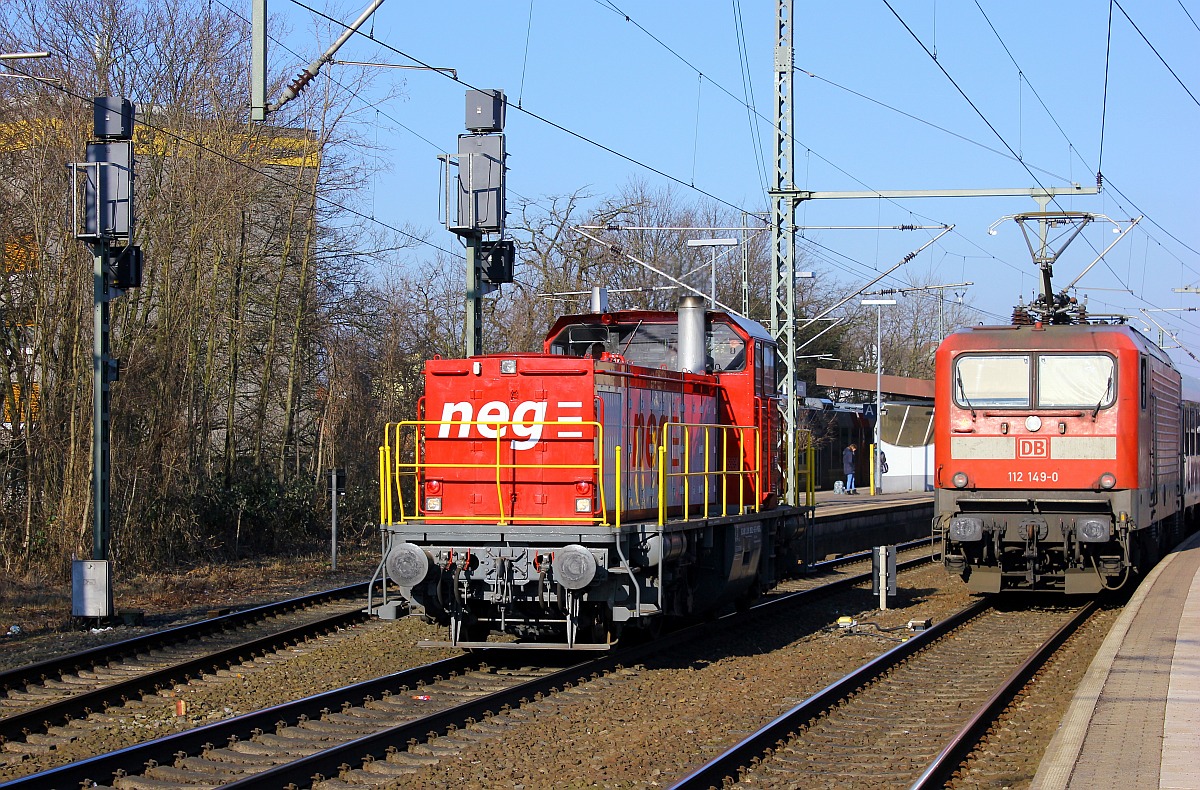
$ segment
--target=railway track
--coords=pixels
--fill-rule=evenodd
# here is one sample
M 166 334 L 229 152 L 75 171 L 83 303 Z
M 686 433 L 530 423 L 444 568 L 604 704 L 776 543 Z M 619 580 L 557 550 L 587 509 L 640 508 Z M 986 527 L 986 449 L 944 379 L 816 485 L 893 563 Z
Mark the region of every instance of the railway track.
M 471 726 L 491 715 L 526 704 L 541 695 L 587 680 L 591 675 L 616 668 L 616 654 L 570 658 L 569 665 L 528 667 L 513 662 L 519 657 L 490 652 L 486 660 L 479 654 L 467 654 L 187 731 L 8 782 L 4 789 L 89 786 L 123 788 L 178 786 L 261 786 L 308 785 L 315 776 L 337 775 L 345 763 L 362 764 L 361 774 L 380 782 L 416 769 L 437 756 L 420 750 L 398 751 L 395 745 L 425 741 L 433 733 L 453 733 L 461 728 L 460 737 L 472 738 Z
M 522 726 L 522 717 L 581 683 L 591 686 L 618 681 L 622 668 L 671 650 L 714 630 L 712 623 L 673 633 L 651 643 L 586 656 L 538 652 L 539 668 L 525 666 L 529 652 L 495 650 L 461 656 L 194 729 L 12 781 L 3 788 L 77 787 L 83 782 L 128 789 L 166 786 L 272 786 L 316 784 L 323 787 L 356 786 L 385 783 L 462 750 L 473 741 L 494 737 L 508 729 Z M 869 578 L 869 573 L 845 575 L 818 588 L 774 596 L 750 611 L 759 615 L 778 616 L 782 608 L 800 605 Z M 841 563 L 862 561 L 858 558 L 844 558 Z M 927 555 L 912 561 L 928 562 Z
M 885 776 L 890 786 L 941 787 L 988 726 L 1042 664 L 1094 611 L 1095 603 L 1068 612 L 1056 609 L 1004 611 L 983 600 L 903 643 L 817 693 L 673 785 L 681 790 L 726 786 L 727 781 L 736 781 L 738 787 L 877 788 Z M 1036 638 L 1039 645 L 1031 651 L 1028 643 Z
M 770 594 L 787 594 L 825 586 L 835 582 L 842 584 L 856 584 L 871 581 L 872 551 L 868 550 L 844 555 L 830 560 L 826 560 L 808 565 L 806 575 L 782 581 Z M 911 568 L 932 561 L 931 538 L 923 538 L 896 545 L 897 557 L 897 570 Z M 851 577 L 854 581 L 849 581 L 846 577 Z
M 258 658 L 318 635 L 344 628 L 367 619 L 361 609 L 362 583 L 290 599 L 188 624 L 0 673 L 0 741 L 6 754 L 47 752 L 70 736 L 47 734 L 48 730 L 198 676 Z

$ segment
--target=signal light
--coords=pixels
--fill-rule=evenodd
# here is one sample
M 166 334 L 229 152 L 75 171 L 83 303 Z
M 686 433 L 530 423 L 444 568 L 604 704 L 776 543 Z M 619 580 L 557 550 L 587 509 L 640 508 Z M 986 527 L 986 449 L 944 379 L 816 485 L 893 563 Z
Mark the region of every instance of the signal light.
M 968 476 L 963 472 L 960 471 L 955 473 L 952 478 L 952 483 L 955 488 L 961 489 L 966 488 L 969 482 Z
M 575 485 L 576 491 L 581 495 L 587 495 L 591 493 L 591 488 L 592 486 L 591 481 L 585 480 L 578 480 Z
M 1099 487 L 1104 490 L 1110 490 L 1114 488 L 1116 484 L 1116 479 L 1114 474 L 1107 472 L 1101 475 L 1099 479 Z
M 426 490 L 429 495 L 440 495 L 442 491 L 442 482 L 439 480 L 428 480 L 426 483 Z

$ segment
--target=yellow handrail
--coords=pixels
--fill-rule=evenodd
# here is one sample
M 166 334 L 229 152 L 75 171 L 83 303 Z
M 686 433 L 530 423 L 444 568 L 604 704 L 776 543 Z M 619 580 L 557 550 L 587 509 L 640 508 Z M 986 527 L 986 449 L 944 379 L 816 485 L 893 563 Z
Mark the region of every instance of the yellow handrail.
M 390 523 L 390 518 L 388 518 L 388 509 L 390 506 L 390 479 L 385 472 L 387 451 L 384 446 L 379 446 L 379 465 L 380 473 L 379 477 L 380 493 L 380 524 Z
M 761 468 L 761 430 L 756 426 L 735 426 L 688 423 L 666 422 L 661 426 L 662 438 L 659 447 L 658 524 L 665 524 L 668 509 L 667 498 L 667 483 L 672 478 L 680 478 L 683 482 L 683 519 L 691 519 L 690 495 L 692 479 L 698 477 L 703 480 L 706 516 L 711 503 L 710 479 L 715 478 L 721 483 L 720 512 L 726 515 L 729 511 L 729 486 L 725 484 L 732 478 L 741 482 L 738 488 L 738 510 L 745 510 L 745 482 L 751 482 L 755 495 L 754 509 L 757 513 L 761 507 L 762 491 Z M 672 429 L 682 429 L 682 472 L 667 472 L 667 453 Z M 704 471 L 692 471 L 691 466 L 691 434 L 693 430 L 704 431 Z M 715 470 L 712 466 L 712 443 L 709 438 L 718 431 L 721 439 L 720 467 Z M 735 442 L 738 461 L 736 470 L 726 467 L 731 451 L 730 444 L 731 436 Z M 746 444 L 753 446 L 754 467 L 746 468 Z
M 621 526 L 622 509 L 621 482 L 622 462 L 622 447 L 618 443 L 614 448 L 615 482 L 616 499 L 615 518 L 615 527 L 618 531 Z
M 439 469 L 487 470 L 496 490 L 496 514 L 470 517 L 475 521 L 501 524 L 545 521 L 546 515 L 518 516 L 505 506 L 503 473 L 518 470 L 579 470 L 594 474 L 599 508 L 583 516 L 554 516 L 555 522 L 609 524 L 603 428 L 599 422 L 528 421 L 458 421 L 414 420 L 387 424 L 380 452 L 381 523 L 403 523 L 419 518 L 428 522 L 462 520 L 462 515 L 442 515 L 425 510 L 422 485 L 430 472 Z M 692 519 L 692 480 L 703 480 L 705 516 L 711 510 L 715 484 L 720 486 L 720 513 L 728 514 L 730 506 L 730 481 L 738 481 L 736 502 L 739 512 L 746 508 L 747 481 L 755 494 L 754 509 L 758 513 L 762 501 L 761 430 L 755 426 L 725 426 L 666 422 L 661 425 L 661 440 L 656 448 L 658 523 L 665 524 L 668 510 L 668 484 L 671 479 L 682 480 L 683 519 Z M 590 463 L 553 464 L 504 462 L 503 442 L 516 436 L 504 429 L 515 426 L 526 429 L 536 426 L 570 426 L 572 431 L 594 428 L 592 443 L 595 450 Z M 495 450 L 492 459 L 477 463 L 426 461 L 425 444 L 443 439 L 459 439 L 457 430 L 454 436 L 436 436 L 425 428 L 440 427 L 484 426 L 493 432 Z M 623 520 L 624 490 L 623 446 L 615 444 L 615 525 L 619 528 Z M 668 472 L 668 448 L 673 437 L 682 430 L 682 471 Z M 703 431 L 703 469 L 692 469 L 693 431 Z M 416 500 L 411 507 L 405 502 L 405 482 L 411 479 Z M 411 435 L 412 460 L 404 458 L 405 437 Z M 753 449 L 753 466 L 747 466 L 747 451 Z M 720 459 L 713 458 L 719 437 Z M 732 452 L 737 454 L 736 466 L 730 464 Z M 487 484 L 486 476 L 474 483 Z
M 607 509 L 604 481 L 603 446 L 603 426 L 597 422 L 558 421 L 554 420 L 472 421 L 412 420 L 386 424 L 384 446 L 380 448 L 381 472 L 381 515 L 388 524 L 395 523 L 396 514 L 392 505 L 392 487 L 395 487 L 400 523 L 417 518 L 427 521 L 461 520 L 462 516 L 440 516 L 423 510 L 420 486 L 427 471 L 437 469 L 489 469 L 496 484 L 498 516 L 472 516 L 473 520 L 503 524 L 544 520 L 545 516 L 518 516 L 505 512 L 502 473 L 507 470 L 536 469 L 540 470 L 559 469 L 585 470 L 596 475 L 600 510 L 583 516 L 555 516 L 555 521 L 578 523 L 604 523 Z M 535 463 L 504 463 L 502 442 L 508 440 L 529 440 L 528 436 L 506 435 L 506 428 L 515 427 L 526 429 L 534 426 L 568 426 L 574 431 L 591 426 L 596 430 L 591 441 L 598 457 L 594 463 L 555 464 Z M 483 426 L 495 432 L 495 454 L 493 460 L 483 463 L 430 463 L 425 460 L 423 449 L 425 443 L 442 439 L 454 440 L 459 436 L 426 436 L 422 429 L 430 426 L 458 428 L 465 426 Z M 404 479 L 412 479 L 418 496 L 410 512 L 404 503 Z M 409 429 L 413 431 L 413 460 L 402 459 L 403 432 Z M 541 441 L 552 440 L 556 437 L 543 437 Z

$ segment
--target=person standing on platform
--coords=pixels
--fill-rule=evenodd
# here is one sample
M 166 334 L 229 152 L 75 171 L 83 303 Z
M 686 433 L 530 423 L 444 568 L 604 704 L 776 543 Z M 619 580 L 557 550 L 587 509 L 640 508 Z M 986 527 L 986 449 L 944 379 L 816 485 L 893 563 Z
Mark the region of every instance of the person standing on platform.
M 845 489 L 847 494 L 856 494 L 855 481 L 855 463 L 856 445 L 852 443 L 844 449 L 842 457 L 843 465 L 843 469 L 846 479 Z

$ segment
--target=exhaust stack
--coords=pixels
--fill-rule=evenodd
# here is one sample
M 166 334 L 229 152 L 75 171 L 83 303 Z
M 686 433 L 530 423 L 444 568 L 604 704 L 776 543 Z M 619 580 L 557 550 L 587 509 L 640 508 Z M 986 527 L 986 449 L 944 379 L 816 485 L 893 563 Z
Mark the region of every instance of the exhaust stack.
M 681 297 L 678 307 L 678 367 L 681 372 L 702 374 L 706 372 L 706 302 L 704 298 L 693 295 Z
M 609 312 L 608 291 L 607 287 L 598 286 L 594 286 L 591 291 L 589 312 L 593 314 L 600 314 Z

